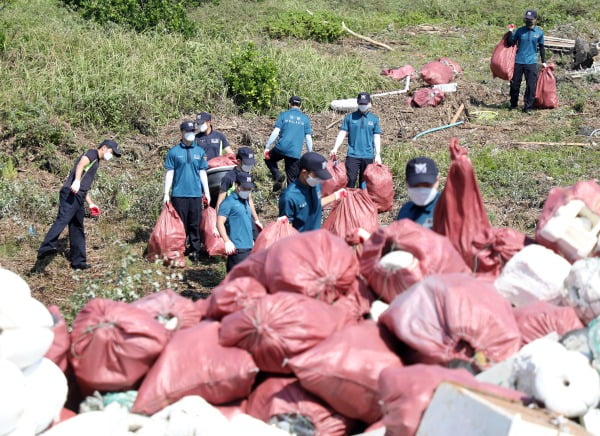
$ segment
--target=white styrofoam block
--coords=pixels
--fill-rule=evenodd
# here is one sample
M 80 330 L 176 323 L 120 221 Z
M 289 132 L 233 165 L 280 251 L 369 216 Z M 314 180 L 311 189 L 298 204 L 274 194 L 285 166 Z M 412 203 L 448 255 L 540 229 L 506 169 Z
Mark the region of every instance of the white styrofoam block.
M 600 258 L 587 258 L 576 261 L 572 266 L 568 275 L 565 280 L 565 292 L 564 299 L 567 304 L 573 306 L 576 311 L 583 322 L 587 324 L 596 317 L 600 315 Z
M 5 359 L 0 358 L 0 435 L 7 434 L 15 429 L 25 409 L 26 400 L 25 389 L 25 377 L 15 364 Z
M 116 403 L 111 403 L 103 411 L 95 411 L 79 414 L 54 426 L 41 435 L 45 436 L 129 436 L 127 418 L 128 412 Z
M 371 304 L 370 311 L 370 317 L 376 322 L 377 322 L 382 313 L 386 311 L 389 306 L 390 305 L 380 300 L 376 300 Z
M 0 294 L 0 307 L 16 299 L 28 298 L 31 297 L 31 291 L 29 285 L 17 274 L 9 270 L 0 267 L 0 283 L 2 283 Z
M 540 245 L 533 244 L 525 247 L 510 259 L 504 267 L 502 272 L 495 282 L 495 286 L 498 292 L 516 306 L 522 305 L 539 300 L 560 303 L 564 290 L 564 281 L 569 273 L 571 265 L 565 258 Z
M 581 422 L 585 429 L 594 435 L 600 435 L 600 409 L 592 409 L 587 413 L 581 417 Z

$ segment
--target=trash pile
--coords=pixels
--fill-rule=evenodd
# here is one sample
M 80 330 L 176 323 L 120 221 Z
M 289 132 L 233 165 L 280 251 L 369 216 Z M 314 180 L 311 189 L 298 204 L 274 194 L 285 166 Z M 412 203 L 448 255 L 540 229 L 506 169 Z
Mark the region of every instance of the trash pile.
M 375 435 L 478 435 L 600 434 L 600 186 L 593 180 L 551 190 L 538 222 L 535 241 L 512 229 L 492 227 L 485 212 L 474 172 L 466 151 L 454 138 L 449 145 L 452 159 L 445 188 L 436 208 L 433 231 L 403 219 L 383 228 L 367 220 L 356 221 L 353 210 L 372 217 L 386 205 L 375 196 L 383 191 L 353 190 L 333 208 L 327 228 L 303 233 L 285 231 L 286 222 L 273 223 L 260 248 L 234 268 L 207 299 L 194 302 L 167 289 L 130 304 L 99 299 L 90 300 L 77 316 L 69 333 L 58 315 L 30 297 L 28 286 L 12 273 L 0 269 L 5 287 L 0 296 L 0 435 L 37 434 L 51 426 L 45 434 L 53 436 L 90 434 L 115 435 L 349 435 L 361 433 Z M 78 414 L 58 423 L 59 417 L 65 405 Z

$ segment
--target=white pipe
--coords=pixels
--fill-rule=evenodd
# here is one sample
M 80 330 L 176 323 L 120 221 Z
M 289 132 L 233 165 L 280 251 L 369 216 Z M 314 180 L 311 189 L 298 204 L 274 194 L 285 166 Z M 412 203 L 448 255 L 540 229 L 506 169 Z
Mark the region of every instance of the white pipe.
M 358 109 L 358 105 L 355 97 L 350 99 L 335 100 L 330 103 L 331 109 L 342 112 L 349 112 L 354 111 Z M 410 75 L 408 75 L 405 80 L 405 85 L 403 89 L 399 90 L 374 94 L 370 96 L 373 98 L 394 95 L 402 94 L 407 92 L 409 88 L 410 82 Z

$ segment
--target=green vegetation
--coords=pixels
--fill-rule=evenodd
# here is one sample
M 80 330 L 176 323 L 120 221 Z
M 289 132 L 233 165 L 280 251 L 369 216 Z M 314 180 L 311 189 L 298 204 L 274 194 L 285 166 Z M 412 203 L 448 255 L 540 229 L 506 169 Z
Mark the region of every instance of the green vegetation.
M 310 12 L 302 11 L 300 12 L 289 12 L 280 16 L 276 19 L 267 23 L 266 30 L 270 37 L 275 38 L 280 38 L 290 36 L 301 39 L 309 40 L 309 39 L 321 42 L 332 42 L 336 41 L 344 34 L 341 25 L 341 19 L 337 16 L 328 12 Z

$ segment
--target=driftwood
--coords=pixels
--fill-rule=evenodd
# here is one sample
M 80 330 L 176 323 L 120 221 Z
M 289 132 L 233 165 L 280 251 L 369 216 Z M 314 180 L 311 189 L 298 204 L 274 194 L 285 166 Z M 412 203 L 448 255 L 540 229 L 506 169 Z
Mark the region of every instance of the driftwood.
M 535 141 L 533 142 L 513 142 L 514 145 L 538 145 L 559 146 L 577 146 L 586 147 L 592 144 L 588 143 L 580 143 L 558 142 L 539 142 Z
M 342 117 L 337 119 L 328 125 L 327 124 L 326 129 L 330 129 L 331 128 L 338 123 L 342 121 L 343 121 L 344 117 Z
M 344 22 L 342 22 L 341 25 L 343 30 L 358 38 L 366 41 L 374 45 L 385 48 L 386 49 L 391 51 L 395 50 L 393 48 L 383 43 L 381 43 L 370 38 L 359 34 L 351 30 L 346 26 Z
M 464 109 L 464 104 L 461 103 L 461 104 L 456 112 L 452 118 L 449 124 L 454 124 L 458 119 L 462 113 Z

